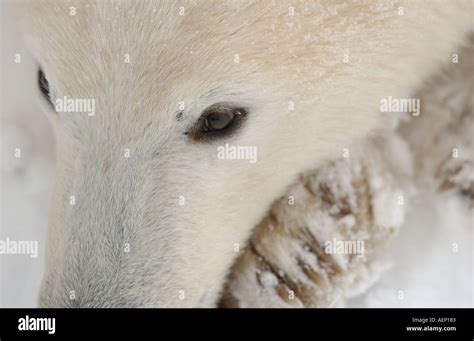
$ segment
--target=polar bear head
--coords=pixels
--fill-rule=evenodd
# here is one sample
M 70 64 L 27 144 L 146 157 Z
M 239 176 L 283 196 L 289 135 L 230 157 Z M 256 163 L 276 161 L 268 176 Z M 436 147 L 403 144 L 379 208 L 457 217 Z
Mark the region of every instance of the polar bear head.
M 392 7 L 345 3 L 337 5 L 303 2 L 297 8 L 282 2 L 247 1 L 153 2 L 78 1 L 66 2 L 29 2 L 25 12 L 25 34 L 38 64 L 38 93 L 54 128 L 57 152 L 56 182 L 48 230 L 46 270 L 39 299 L 41 307 L 146 307 L 215 306 L 228 270 L 254 227 L 265 214 L 271 204 L 298 175 L 328 156 L 341 157 L 352 140 L 368 131 L 379 120 L 378 99 L 388 94 L 396 95 L 413 80 L 409 77 L 403 82 L 396 77 L 404 65 L 415 66 L 421 74 L 430 63 L 415 52 L 427 49 L 427 43 L 412 46 L 409 54 L 393 53 L 407 42 L 382 41 L 396 30 L 410 30 L 407 21 L 400 22 Z M 353 18 L 356 26 L 349 25 L 343 18 Z

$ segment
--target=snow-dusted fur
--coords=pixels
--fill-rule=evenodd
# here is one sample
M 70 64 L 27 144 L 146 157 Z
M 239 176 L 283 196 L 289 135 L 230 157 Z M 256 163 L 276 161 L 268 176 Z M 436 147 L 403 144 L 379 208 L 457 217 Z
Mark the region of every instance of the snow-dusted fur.
M 346 304 L 347 298 L 357 296 L 351 306 L 420 306 L 406 279 L 413 281 L 419 286 L 426 278 L 425 269 L 442 269 L 446 259 L 453 258 L 452 270 L 456 275 L 448 284 L 447 292 L 457 290 L 463 300 L 449 299 L 441 304 L 452 307 L 472 306 L 472 263 L 470 243 L 474 227 L 470 221 L 474 207 L 474 97 L 474 35 L 471 35 L 470 44 L 459 55 L 456 63 L 450 65 L 424 85 L 413 97 L 419 99 L 423 105 L 419 116 L 391 113 L 394 125 L 372 135 L 338 160 L 333 160 L 300 178 L 272 208 L 253 233 L 247 247 L 241 251 L 231 272 L 220 305 L 224 307 L 325 307 Z M 440 233 L 440 227 L 433 224 L 418 224 L 410 229 L 410 216 L 419 212 L 421 205 L 430 216 L 441 215 L 448 225 L 439 247 L 435 252 L 441 261 L 428 261 L 429 254 L 437 245 L 432 236 Z M 353 243 L 363 242 L 363 254 L 338 254 L 325 246 L 335 240 Z M 447 283 L 437 275 L 430 287 L 431 295 L 442 297 L 438 292 Z M 456 219 L 452 219 L 445 205 L 452 205 L 453 198 L 460 206 Z M 400 257 L 406 247 L 402 243 L 414 245 L 418 252 L 411 251 Z M 376 298 L 383 287 L 384 304 L 380 305 Z M 434 200 L 442 203 L 440 208 L 429 207 Z M 395 275 L 390 270 L 393 264 L 400 269 Z M 401 293 L 405 292 L 409 298 L 405 304 Z M 367 289 L 382 277 L 372 291 Z M 423 305 L 439 306 L 439 301 Z M 399 256 L 393 257 L 392 249 L 396 249 Z M 416 235 L 429 234 L 417 240 Z M 419 259 L 423 259 L 426 265 L 420 265 Z M 388 279 L 397 276 L 401 279 Z
M 267 216 L 258 226 L 250 239 L 248 247 L 242 251 L 231 272 L 220 306 L 225 307 L 328 307 L 340 304 L 341 299 L 364 292 L 376 280 L 385 266 L 385 252 L 404 221 L 406 203 L 409 199 L 412 189 L 408 181 L 411 177 L 412 168 L 410 154 L 406 142 L 393 131 L 384 131 L 384 135 L 374 136 L 350 150 L 350 155 L 322 166 L 318 170 L 302 176 L 272 208 Z M 344 251 L 342 243 L 350 243 Z
M 235 244 L 244 245 L 254 227 L 266 213 L 270 206 L 300 174 L 316 167 L 321 161 L 340 153 L 373 128 L 383 123 L 379 109 L 380 99 L 389 96 L 405 98 L 442 64 L 450 61 L 471 23 L 472 1 L 348 1 L 341 3 L 305 0 L 288 3 L 281 1 L 118 2 L 114 1 L 33 1 L 25 3 L 25 34 L 39 63 L 49 80 L 53 98 L 96 98 L 96 115 L 56 113 L 45 105 L 55 130 L 57 147 L 56 187 L 50 214 L 46 271 L 39 300 L 41 306 L 122 307 L 214 306 L 235 256 Z M 209 105 L 222 102 L 236 103 L 249 109 L 248 120 L 232 138 L 212 143 L 192 143 L 185 134 Z M 225 143 L 258 147 L 258 162 L 219 160 L 215 157 L 217 146 Z M 70 16 L 70 6 L 76 7 L 76 15 Z M 75 196 L 75 205 L 69 205 L 70 196 Z M 130 150 L 130 158 L 123 157 L 125 149 Z M 183 102 L 186 108 L 177 116 Z

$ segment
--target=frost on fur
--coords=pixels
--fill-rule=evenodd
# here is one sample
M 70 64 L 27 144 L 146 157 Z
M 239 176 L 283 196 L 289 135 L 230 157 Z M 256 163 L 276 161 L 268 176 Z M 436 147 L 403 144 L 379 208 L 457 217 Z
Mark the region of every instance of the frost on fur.
M 219 306 L 225 307 L 329 307 L 343 304 L 343 299 L 362 292 L 373 284 L 386 268 L 384 253 L 403 225 L 408 201 L 421 199 L 426 190 L 434 195 L 443 195 L 446 191 L 455 192 L 472 206 L 474 195 L 473 149 L 474 145 L 473 128 L 474 124 L 473 103 L 474 71 L 471 64 L 465 63 L 462 68 L 452 66 L 426 84 L 416 97 L 421 99 L 423 110 L 419 118 L 406 115 L 394 117 L 391 131 L 375 134 L 352 151 L 349 158 L 330 162 L 314 172 L 301 177 L 273 207 L 266 217 L 255 230 L 246 248 L 239 257 L 231 271 Z M 332 241 L 363 241 L 363 255 L 347 253 L 328 253 L 324 245 Z M 463 57 L 467 60 L 474 58 L 472 39 L 470 47 L 465 49 Z M 288 198 L 294 198 L 294 204 L 290 206 Z
M 269 214 L 257 228 L 248 245 L 234 267 L 227 290 L 222 302 L 222 306 L 257 307 L 322 307 L 333 306 L 340 298 L 363 290 L 376 279 L 382 267 L 383 252 L 403 222 L 404 210 L 403 202 L 404 190 L 401 178 L 410 176 L 410 162 L 400 162 L 396 173 L 387 161 L 398 148 L 405 148 L 403 141 L 395 133 L 386 137 L 376 136 L 351 152 L 351 157 L 331 162 L 315 172 L 302 176 L 297 184 L 288 190 L 287 195 L 275 203 Z M 344 245 L 348 245 L 350 253 L 339 252 Z M 288 197 L 294 198 L 294 205 L 289 204 Z M 397 179 L 392 175 L 398 173 Z M 358 250 L 351 249 L 354 245 Z

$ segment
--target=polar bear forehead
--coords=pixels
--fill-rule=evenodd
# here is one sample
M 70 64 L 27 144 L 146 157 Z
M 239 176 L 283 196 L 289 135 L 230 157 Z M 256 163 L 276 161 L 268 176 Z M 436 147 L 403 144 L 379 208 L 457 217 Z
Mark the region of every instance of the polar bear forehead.
M 373 18 L 373 12 L 368 4 L 360 3 L 368 10 L 350 14 L 352 24 L 344 23 L 342 12 L 346 12 L 346 4 L 330 4 L 324 1 L 298 2 L 291 4 L 281 1 L 247 1 L 243 0 L 221 1 L 105 1 L 43 1 L 29 4 L 27 9 L 30 39 L 36 47 L 39 61 L 43 64 L 54 63 L 56 69 L 64 71 L 76 65 L 87 64 L 87 59 L 94 59 L 98 70 L 122 60 L 127 53 L 133 62 L 141 61 L 143 72 L 149 72 L 149 68 L 172 68 L 175 80 L 177 70 L 182 73 L 212 70 L 214 77 L 220 77 L 220 69 L 227 74 L 249 69 L 282 74 L 281 79 L 289 80 L 286 70 L 290 73 L 312 71 L 334 57 L 343 44 L 334 44 L 326 38 L 354 41 L 355 23 L 368 29 L 367 21 Z M 227 67 L 216 68 L 213 63 L 228 63 Z
M 62 52 L 66 47 L 82 58 L 84 54 L 92 54 L 96 52 L 104 52 L 118 54 L 128 52 L 135 55 L 143 51 L 157 55 L 173 54 L 174 58 L 181 56 L 196 57 L 205 49 L 223 53 L 215 47 L 224 48 L 227 44 L 227 51 L 232 46 L 234 51 L 228 51 L 231 57 L 246 45 L 252 45 L 252 49 L 258 48 L 258 42 L 267 44 L 271 43 L 266 39 L 262 39 L 262 34 L 274 30 L 267 19 L 256 19 L 264 14 L 262 7 L 250 2 L 243 2 L 238 6 L 228 6 L 227 2 L 203 1 L 198 3 L 193 1 L 176 2 L 172 1 L 132 2 L 105 1 L 38 2 L 26 8 L 29 18 L 29 35 L 35 38 L 41 48 L 51 55 L 57 50 Z M 271 11 L 276 20 L 281 12 L 275 7 Z
M 205 98 L 217 102 L 227 99 L 219 96 L 228 93 L 236 94 L 258 86 L 262 89 L 267 80 L 270 85 L 273 72 L 280 67 L 275 58 L 266 58 L 267 54 L 277 54 L 274 28 L 266 18 L 260 26 L 255 24 L 262 15 L 263 7 L 251 2 L 241 2 L 238 7 L 234 2 L 186 1 L 181 3 L 165 1 L 147 2 L 78 1 L 62 2 L 31 3 L 26 10 L 28 18 L 27 35 L 36 57 L 53 90 L 59 97 L 96 98 L 99 106 L 107 106 L 109 112 L 122 111 L 121 115 L 135 114 L 132 110 L 121 110 L 141 101 L 154 102 L 145 107 L 174 114 L 179 102 L 184 102 L 188 106 Z M 280 13 L 288 10 L 275 8 L 273 20 L 278 20 Z M 265 66 L 271 64 L 269 77 L 262 76 Z M 265 31 L 273 36 L 262 39 Z M 201 107 L 213 103 L 202 103 Z M 103 103 L 111 100 L 115 103 Z
M 265 89 L 268 84 L 272 93 L 283 101 L 286 93 L 298 89 L 298 97 L 314 98 L 315 87 L 324 87 L 320 79 L 334 72 L 347 72 L 348 68 L 341 68 L 343 50 L 356 45 L 366 53 L 375 52 L 376 43 L 367 48 L 364 34 L 357 34 L 358 30 L 379 32 L 381 28 L 374 24 L 382 18 L 396 17 L 390 4 L 373 7 L 370 1 L 357 3 L 363 10 L 354 11 L 345 3 L 335 4 L 328 1 L 297 1 L 293 4 L 277 1 L 106 1 L 31 2 L 26 10 L 28 18 L 28 36 L 39 63 L 53 87 L 58 89 L 58 94 L 86 98 L 113 99 L 118 108 L 133 104 L 139 98 L 154 102 L 147 108 L 157 108 L 163 112 L 166 106 L 176 107 L 177 103 L 169 103 L 169 99 L 190 103 L 218 89 L 228 88 L 240 92 L 244 88 Z M 385 19 L 383 28 L 387 30 L 391 22 Z M 375 18 L 374 12 L 384 14 Z

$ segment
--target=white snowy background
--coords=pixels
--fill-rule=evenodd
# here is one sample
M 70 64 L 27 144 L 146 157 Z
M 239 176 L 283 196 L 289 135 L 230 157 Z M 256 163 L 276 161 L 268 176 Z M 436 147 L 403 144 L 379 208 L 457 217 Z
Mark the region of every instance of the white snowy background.
M 36 307 L 37 296 L 44 264 L 44 245 L 49 204 L 53 185 L 54 153 L 54 140 L 47 119 L 42 113 L 36 98 L 37 66 L 22 44 L 15 19 L 11 15 L 10 4 L 0 3 L 1 49 L 1 84 L 0 107 L 1 115 L 0 190 L 0 239 L 35 240 L 40 244 L 38 258 L 33 259 L 28 255 L 0 255 L 0 307 Z M 473 266 L 474 262 L 472 226 L 474 219 L 469 207 L 452 194 L 435 197 L 428 193 L 415 203 L 410 203 L 410 212 L 397 240 L 387 252 L 387 258 L 391 265 L 378 281 L 365 293 L 350 300 L 346 305 L 350 307 L 473 307 Z M 15 148 L 21 148 L 22 158 L 14 158 Z M 18 52 L 23 60 L 18 65 L 13 61 Z M 458 243 L 458 252 L 453 252 L 453 243 Z

